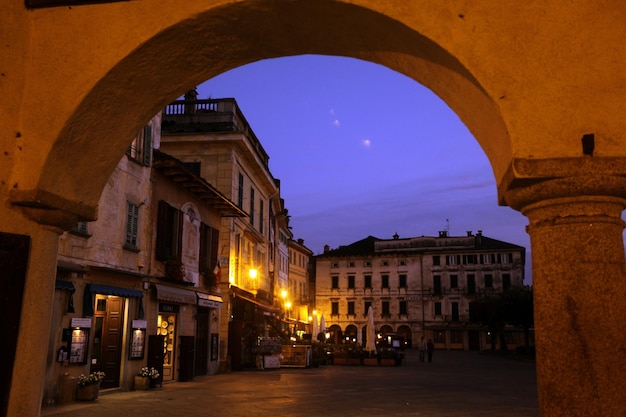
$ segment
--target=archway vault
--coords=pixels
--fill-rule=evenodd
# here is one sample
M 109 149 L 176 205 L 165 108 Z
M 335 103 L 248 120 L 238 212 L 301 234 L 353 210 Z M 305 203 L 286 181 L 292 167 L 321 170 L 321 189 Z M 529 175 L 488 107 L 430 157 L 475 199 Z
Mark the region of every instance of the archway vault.
M 308 2 L 275 1 L 271 2 L 242 2 L 215 6 L 182 18 L 174 23 L 165 22 L 157 31 L 143 33 L 145 39 L 125 55 L 110 51 L 110 68 L 103 67 L 77 95 L 66 114 L 54 114 L 56 129 L 49 131 L 49 152 L 32 155 L 28 166 L 41 166 L 40 176 L 22 183 L 12 191 L 12 201 L 30 211 L 31 216 L 42 222 L 59 222 L 59 210 L 69 215 L 68 224 L 79 218 L 93 218 L 101 189 L 127 146 L 134 131 L 166 104 L 190 88 L 218 74 L 238 66 L 264 59 L 303 54 L 335 55 L 358 58 L 380 64 L 402 73 L 430 88 L 452 107 L 474 134 L 491 160 L 497 176 L 504 171 L 511 150 L 505 125 L 498 108 L 485 89 L 464 65 L 442 46 L 397 19 L 364 7 L 333 1 Z

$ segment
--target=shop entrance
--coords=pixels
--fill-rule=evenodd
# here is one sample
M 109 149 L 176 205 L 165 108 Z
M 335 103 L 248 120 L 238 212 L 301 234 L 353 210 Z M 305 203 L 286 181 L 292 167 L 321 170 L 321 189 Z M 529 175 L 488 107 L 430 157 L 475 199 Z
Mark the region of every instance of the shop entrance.
M 95 301 L 94 320 L 94 337 L 91 352 L 91 372 L 101 371 L 105 373 L 105 377 L 101 384 L 102 388 L 119 387 L 121 357 L 122 347 L 124 298 L 113 296 L 102 295 L 98 294 Z

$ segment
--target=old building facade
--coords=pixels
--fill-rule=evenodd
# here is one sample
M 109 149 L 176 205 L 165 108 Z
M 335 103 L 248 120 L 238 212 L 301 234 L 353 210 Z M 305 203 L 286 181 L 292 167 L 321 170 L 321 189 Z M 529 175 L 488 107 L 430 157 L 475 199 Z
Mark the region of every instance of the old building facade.
M 316 306 L 318 313 L 325 316 L 331 343 L 354 342 L 365 344 L 368 307 L 373 307 L 379 342 L 391 345 L 398 343 L 397 347 L 409 347 L 423 336 L 434 341 L 438 349 L 483 349 L 490 342 L 488 332 L 478 323 L 469 322 L 470 303 L 482 296 L 501 293 L 512 286 L 522 286 L 524 280 L 525 248 L 490 238 L 479 232 L 475 234 L 468 232 L 466 236 L 450 236 L 445 231 L 434 237 L 425 237 L 381 239 L 370 236 L 362 240 L 333 250 L 327 247 L 323 254 L 315 255 L 316 273 Z M 508 329 L 508 338 L 514 343 L 523 344 L 522 329 Z
M 153 148 L 159 144 L 160 116 L 156 116 L 133 139 L 130 147 L 112 174 L 100 198 L 99 219 L 94 222 L 81 222 L 60 237 L 56 280 L 43 404 L 72 401 L 76 376 L 99 371 L 106 373 L 101 388 L 133 389 L 134 377 L 143 366 L 155 367 L 160 373 L 159 383 L 178 380 L 191 380 L 194 376 L 218 373 L 219 319 L 222 300 L 214 273 L 222 217 L 246 215 L 208 183 L 192 173 L 178 160 Z

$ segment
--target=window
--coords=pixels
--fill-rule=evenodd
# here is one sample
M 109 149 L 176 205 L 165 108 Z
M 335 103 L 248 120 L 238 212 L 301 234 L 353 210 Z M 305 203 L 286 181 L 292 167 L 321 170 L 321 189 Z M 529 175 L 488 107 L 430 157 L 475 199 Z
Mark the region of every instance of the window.
M 511 278 L 510 274 L 507 273 L 502 275 L 502 286 L 503 291 L 507 291 L 511 286 Z
M 437 266 L 441 265 L 441 263 L 440 256 L 436 255 L 438 256 L 433 256 L 433 265 Z
M 451 330 L 450 333 L 450 338 L 451 338 L 450 342 L 453 343 L 458 344 L 463 343 L 463 331 L 457 330 Z
M 407 275 L 405 274 L 400 274 L 399 277 L 399 287 L 402 288 L 406 288 L 407 286 Z
M 449 265 L 456 265 L 460 264 L 460 255 L 447 255 L 446 258 L 446 264 Z
M 158 261 L 165 261 L 175 259 L 180 260 L 181 255 L 182 223 L 182 217 L 181 212 L 164 201 L 160 201 L 158 208 L 156 251 L 155 256 Z
M 354 289 L 355 287 L 355 276 L 348 276 L 348 288 L 350 289 Z
M 389 275 L 384 274 L 384 275 L 381 276 L 381 287 L 384 288 L 389 288 Z
M 433 277 L 433 290 L 434 294 L 439 295 L 442 293 L 441 284 L 441 276 L 437 275 L 436 275 L 434 276 Z
M 331 288 L 334 289 L 338 289 L 339 287 L 339 277 L 337 276 L 332 276 L 331 279 L 332 283 L 331 284 Z
M 481 257 L 481 263 L 486 264 L 491 264 L 491 255 L 489 254 L 482 254 Z
M 442 314 L 442 307 L 441 302 L 435 302 L 434 305 L 434 315 L 437 316 L 441 316 Z
M 79 221 L 70 231 L 71 233 L 79 235 L 86 237 L 90 236 L 88 229 L 88 222 L 83 221 Z
M 369 308 L 372 304 L 372 302 L 370 301 L 365 301 L 364 304 L 364 316 L 367 316 L 369 309 Z
M 151 152 L 152 128 L 150 125 L 146 125 L 137 135 L 132 142 L 126 153 L 129 158 L 138 162 L 146 166 L 150 166 L 151 158 Z
M 389 265 L 388 261 L 384 260 L 385 261 L 381 261 L 381 266 L 384 266 L 385 267 Z
M 262 235 L 264 232 L 264 201 L 262 200 L 260 200 L 259 213 L 259 231 Z
M 441 330 L 437 330 L 439 331 L 435 331 L 434 336 L 434 342 L 437 343 L 445 343 L 445 331 Z
M 477 264 L 478 262 L 478 257 L 476 254 L 472 254 L 470 255 L 463 255 L 463 264 Z
M 511 253 L 506 253 L 502 255 L 502 262 L 505 263 L 513 263 L 513 254 Z
M 451 304 L 452 316 L 451 320 L 455 322 L 458 322 L 459 320 L 459 303 L 457 302 L 452 302 Z
M 350 315 L 354 316 L 355 314 L 355 302 L 353 301 L 348 301 L 347 306 L 348 306 L 348 310 L 347 314 Z
M 470 294 L 475 294 L 476 290 L 475 274 L 468 274 L 467 277 L 467 293 Z
M 243 209 L 243 203 L 244 183 L 244 178 L 243 174 L 239 173 L 238 180 L 238 195 L 237 206 L 241 209 Z
M 404 260 L 399 260 L 398 263 L 399 266 L 406 266 L 406 261 Z
M 458 288 L 458 275 L 450 275 L 450 287 L 453 288 Z
M 408 315 L 407 301 L 400 301 L 399 304 L 399 314 L 402 315 Z
M 355 267 L 355 263 L 353 261 L 349 261 L 348 263 L 348 267 L 351 268 Z
M 364 288 L 372 288 L 372 276 L 370 275 L 365 275 L 364 278 Z
M 389 301 L 382 301 L 382 315 L 385 316 L 389 316 L 390 314 L 390 305 Z
M 339 268 L 339 264 L 338 262 L 334 262 L 331 264 L 331 268 Z
M 255 192 L 254 188 L 250 188 L 250 201 L 249 216 L 249 220 L 251 225 L 254 226 L 255 216 Z
M 206 277 L 212 273 L 217 263 L 219 242 L 219 230 L 203 223 L 202 222 L 200 230 L 200 249 L 199 272 L 204 273 Z
M 333 301 L 332 303 L 331 301 L 331 315 L 335 315 L 335 316 L 339 314 L 339 304 L 337 301 Z
M 127 218 L 125 236 L 125 240 L 124 247 L 127 249 L 137 249 L 137 244 L 139 212 L 139 205 L 128 201 L 127 204 Z
M 493 288 L 493 276 L 490 274 L 486 274 L 484 278 L 485 282 L 485 288 Z
M 365 267 L 371 267 L 371 262 L 369 261 L 365 261 L 364 264 Z

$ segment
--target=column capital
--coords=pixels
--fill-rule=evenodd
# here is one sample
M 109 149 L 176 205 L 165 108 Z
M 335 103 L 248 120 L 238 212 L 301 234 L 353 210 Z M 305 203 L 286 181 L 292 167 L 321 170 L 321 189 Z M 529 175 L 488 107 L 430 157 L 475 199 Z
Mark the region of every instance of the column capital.
M 14 206 L 20 209 L 26 217 L 40 224 L 57 228 L 61 231 L 68 230 L 81 220 L 92 221 L 96 219 L 97 208 L 89 206 L 81 202 L 77 202 L 68 200 L 62 196 L 39 190 L 12 190 L 9 195 L 9 202 Z

